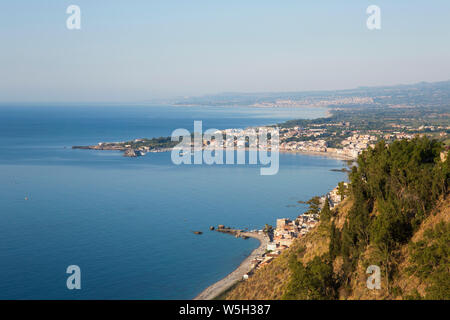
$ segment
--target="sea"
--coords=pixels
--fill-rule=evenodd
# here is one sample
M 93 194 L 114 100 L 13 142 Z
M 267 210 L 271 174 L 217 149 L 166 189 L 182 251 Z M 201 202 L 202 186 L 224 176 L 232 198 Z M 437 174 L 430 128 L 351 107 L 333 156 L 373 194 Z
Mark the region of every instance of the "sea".
M 345 162 L 325 157 L 296 154 L 280 154 L 279 174 L 267 176 L 261 175 L 259 165 L 174 165 L 168 152 L 152 153 L 136 158 L 127 158 L 115 151 L 73 150 L 72 145 L 89 145 L 101 142 L 168 136 L 178 127 L 193 131 L 194 120 L 202 120 L 204 129 L 244 128 L 252 126 L 273 124 L 292 119 L 324 117 L 327 111 L 323 108 L 271 108 L 192 106 L 80 104 L 2 104 L 0 108 L 0 299 L 192 299 L 204 289 L 233 271 L 259 244 L 255 239 L 241 239 L 209 230 L 210 226 L 221 224 L 236 228 L 261 229 L 266 224 L 275 225 L 277 218 L 295 218 L 307 208 L 298 202 L 326 193 L 347 177 L 343 173 L 330 170 L 344 168 Z M 69 290 L 67 286 L 67 268 L 72 265 L 80 266 L 82 288 Z M 201 236 L 192 232 L 202 230 Z

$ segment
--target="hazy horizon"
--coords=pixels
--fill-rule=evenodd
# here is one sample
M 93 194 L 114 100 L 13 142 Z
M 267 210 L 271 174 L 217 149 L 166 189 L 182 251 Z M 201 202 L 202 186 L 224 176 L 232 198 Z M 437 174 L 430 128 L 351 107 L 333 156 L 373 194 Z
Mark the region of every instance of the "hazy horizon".
M 65 104 L 69 105 L 98 104 L 110 105 L 127 103 L 133 105 L 147 104 L 151 106 L 152 102 L 157 104 L 166 102 L 170 103 L 179 100 L 193 98 L 205 98 L 210 96 L 212 97 L 224 95 L 268 95 L 273 94 L 308 93 L 318 93 L 322 92 L 325 93 L 357 90 L 360 89 L 373 89 L 387 87 L 408 86 L 412 86 L 422 84 L 422 83 L 433 84 L 445 82 L 450 82 L 450 78 L 446 80 L 436 81 L 424 81 L 409 83 L 400 83 L 389 85 L 360 86 L 351 88 L 337 89 L 327 89 L 300 91 L 277 91 L 255 92 L 215 92 L 198 95 L 191 95 L 154 98 L 153 99 L 129 101 L 110 101 L 106 100 L 92 101 L 0 101 L 0 106 L 9 104 L 16 105 L 24 104 L 25 105 L 40 105 L 44 103 L 51 105 L 58 105 Z
M 251 93 L 329 91 L 365 87 L 447 81 L 450 73 L 450 44 L 446 39 L 450 30 L 450 5 L 449 1 L 437 0 L 422 4 L 418 1 L 349 1 L 340 4 L 330 0 L 317 3 L 258 1 L 213 3 L 209 1 L 181 2 L 135 1 L 131 3 L 121 0 L 111 2 L 103 0 L 92 2 L 84 0 L 68 1 L 45 0 L 37 2 L 20 1 L 4 4 L 0 12 L 2 49 L 0 53 L 0 103 L 48 102 L 61 103 L 95 102 L 104 103 L 138 103 L 152 100 L 225 93 Z M 68 30 L 66 8 L 74 3 L 81 8 L 81 30 Z M 368 30 L 366 8 L 374 3 L 381 8 L 381 30 Z

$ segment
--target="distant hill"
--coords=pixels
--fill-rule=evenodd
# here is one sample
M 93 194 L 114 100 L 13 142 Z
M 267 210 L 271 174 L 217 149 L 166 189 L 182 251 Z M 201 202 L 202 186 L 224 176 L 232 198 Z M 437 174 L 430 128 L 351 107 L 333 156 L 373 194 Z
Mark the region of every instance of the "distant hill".
M 316 91 L 290 92 L 243 93 L 237 92 L 231 92 L 193 97 L 188 97 L 172 100 L 170 103 L 178 105 L 241 106 L 249 106 L 261 103 L 275 103 L 279 100 L 283 100 L 304 101 L 312 104 L 330 100 L 352 97 L 368 97 L 375 98 L 377 103 L 385 103 L 389 104 L 404 103 L 431 103 L 433 104 L 446 102 L 450 103 L 450 80 L 438 82 L 422 82 L 414 84 L 370 87 L 360 87 L 352 89 L 340 90 Z M 432 99 L 438 99 L 437 101 Z

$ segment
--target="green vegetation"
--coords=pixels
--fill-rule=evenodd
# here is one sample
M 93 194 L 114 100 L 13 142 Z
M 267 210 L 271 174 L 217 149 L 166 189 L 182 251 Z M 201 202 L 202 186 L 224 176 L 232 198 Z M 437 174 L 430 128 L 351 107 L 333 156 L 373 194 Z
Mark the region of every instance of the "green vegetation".
M 342 194 L 348 193 L 353 201 L 341 231 L 336 227 L 333 218 L 333 214 L 326 203 L 320 214 L 321 220 L 325 223 L 330 241 L 328 254 L 318 257 L 306 264 L 293 258 L 289 265 L 292 274 L 284 299 L 332 299 L 336 297 L 336 291 L 338 287 L 348 288 L 358 264 L 370 260 L 371 264 L 379 264 L 383 271 L 387 294 L 401 295 L 402 291 L 399 287 L 389 284 L 397 274 L 398 258 L 402 246 L 407 245 L 422 223 L 429 215 L 440 199 L 447 196 L 450 177 L 449 156 L 445 162 L 440 161 L 440 153 L 443 149 L 441 142 L 423 137 L 409 141 L 401 140 L 388 145 L 382 140 L 374 148 L 370 148 L 361 154 L 349 175 L 350 179 L 349 189 L 345 190 L 342 183 L 340 187 Z M 410 244 L 410 257 L 413 264 L 412 269 L 418 277 L 428 283 L 425 299 L 450 299 L 449 261 L 450 235 L 450 224 L 440 224 L 434 229 L 427 231 L 423 240 Z M 342 262 L 340 275 L 333 273 L 332 263 L 338 256 Z M 404 298 L 420 298 L 415 293 Z
M 337 283 L 335 279 L 331 262 L 327 257 L 316 257 L 305 266 L 292 255 L 289 264 L 292 274 L 287 290 L 282 298 L 286 300 L 328 300 L 337 298 Z
M 424 239 L 410 244 L 410 258 L 413 265 L 408 269 L 409 273 L 417 276 L 421 279 L 430 283 L 426 291 L 425 299 L 449 299 L 450 295 L 450 263 L 449 259 L 450 253 L 450 223 L 445 223 L 441 222 L 434 227 L 425 231 Z
M 329 204 L 329 202 L 328 197 L 325 201 L 324 205 L 321 211 L 320 212 L 320 221 L 324 222 L 322 223 L 327 223 L 330 221 L 331 217 L 331 212 Z
M 172 141 L 171 142 L 171 137 L 158 137 L 160 138 L 144 139 L 139 139 L 131 141 L 120 143 L 123 145 L 130 145 L 130 148 L 134 149 L 138 149 L 141 147 L 149 147 L 151 151 L 152 150 L 154 149 L 171 148 L 177 145 L 180 142 Z
M 347 187 L 346 187 L 344 182 L 342 181 L 338 183 L 338 194 L 339 196 L 340 194 L 341 202 L 344 198 L 348 193 Z
M 350 175 L 351 185 L 351 194 L 354 202 L 342 231 L 341 244 L 341 253 L 344 258 L 352 267 L 349 271 L 353 270 L 362 252 L 370 246 L 374 249 L 373 258 L 378 260 L 385 272 L 387 286 L 389 291 L 389 281 L 395 271 L 395 255 L 400 246 L 408 242 L 423 220 L 427 217 L 441 195 L 446 195 L 450 176 L 448 160 L 444 163 L 440 161 L 441 144 L 436 141 L 425 138 L 417 138 L 411 141 L 396 141 L 388 146 L 382 141 L 373 149 L 366 150 L 357 160 L 358 166 L 353 167 Z
M 304 213 L 311 214 L 319 214 L 320 210 L 320 197 L 316 196 L 307 201 L 305 203 L 309 205 L 309 209 Z
M 270 241 L 273 241 L 274 233 L 274 229 L 271 225 L 265 224 L 265 226 L 263 230 L 264 234 L 265 234 L 269 237 Z
M 331 259 L 335 259 L 338 254 L 340 254 L 341 242 L 341 235 L 340 231 L 336 227 L 334 221 L 332 221 L 330 227 L 330 238 L 329 251 L 330 257 Z

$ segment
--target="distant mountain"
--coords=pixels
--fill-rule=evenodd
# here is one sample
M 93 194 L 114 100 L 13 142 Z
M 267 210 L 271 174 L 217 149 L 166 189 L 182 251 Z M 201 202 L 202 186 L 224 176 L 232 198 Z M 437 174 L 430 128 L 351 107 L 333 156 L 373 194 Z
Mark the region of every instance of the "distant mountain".
M 450 79 L 449 81 L 433 82 L 422 82 L 414 84 L 388 86 L 366 87 L 360 87 L 352 89 L 323 91 L 285 92 L 251 93 L 230 92 L 194 97 L 189 97 L 171 100 L 171 104 L 180 105 L 238 106 L 258 106 L 261 104 L 271 104 L 275 105 L 280 102 L 290 101 L 303 103 L 305 105 L 326 105 L 329 101 L 329 105 L 333 105 L 333 101 L 352 97 L 355 98 L 370 98 L 374 99 L 374 103 L 393 104 L 413 104 L 417 105 L 426 104 L 441 104 L 450 102 Z

